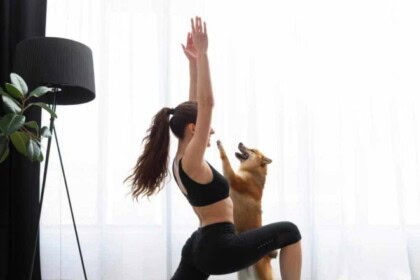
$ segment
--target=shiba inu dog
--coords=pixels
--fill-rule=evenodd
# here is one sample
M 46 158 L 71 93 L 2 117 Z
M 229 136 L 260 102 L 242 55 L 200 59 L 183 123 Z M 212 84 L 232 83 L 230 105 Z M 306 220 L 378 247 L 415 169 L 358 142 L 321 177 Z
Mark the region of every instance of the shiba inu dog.
M 262 220 L 261 216 L 262 212 L 261 205 L 262 196 L 267 174 L 267 165 L 273 161 L 265 156 L 259 150 L 248 148 L 240 142 L 238 147 L 240 152 L 235 153 L 236 157 L 240 162 L 240 167 L 238 171 L 234 172 L 231 166 L 228 158 L 220 140 L 218 140 L 217 144 L 222 162 L 224 176 L 228 180 L 230 187 L 230 196 L 233 202 L 234 222 L 237 231 L 241 232 L 262 226 Z M 249 279 L 272 280 L 273 278 L 271 263 L 271 258 L 276 258 L 278 254 L 277 249 L 260 260 L 252 267 L 255 271 L 240 271 L 238 277 L 241 280 Z

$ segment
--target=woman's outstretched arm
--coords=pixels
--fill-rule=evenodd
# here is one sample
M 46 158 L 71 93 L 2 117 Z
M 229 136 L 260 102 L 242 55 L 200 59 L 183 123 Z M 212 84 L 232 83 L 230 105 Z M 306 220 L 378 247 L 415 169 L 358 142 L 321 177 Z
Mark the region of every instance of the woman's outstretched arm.
M 205 172 L 208 168 L 207 164 L 204 160 L 204 156 L 208 143 L 211 127 L 212 114 L 214 103 L 210 77 L 209 61 L 207 54 L 208 43 L 206 23 L 202 26 L 201 19 L 202 18 L 196 17 L 195 26 L 192 19 L 192 39 L 197 52 L 197 110 L 197 118 L 193 136 L 185 151 L 182 163 L 184 170 L 189 174 L 199 174 Z

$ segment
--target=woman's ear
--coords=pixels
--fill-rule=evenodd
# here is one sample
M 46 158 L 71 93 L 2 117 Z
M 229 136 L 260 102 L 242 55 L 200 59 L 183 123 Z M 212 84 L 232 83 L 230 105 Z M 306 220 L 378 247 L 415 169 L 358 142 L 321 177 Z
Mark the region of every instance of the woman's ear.
M 195 132 L 195 124 L 194 123 L 190 123 L 189 125 L 188 123 L 188 128 L 191 134 L 194 134 Z

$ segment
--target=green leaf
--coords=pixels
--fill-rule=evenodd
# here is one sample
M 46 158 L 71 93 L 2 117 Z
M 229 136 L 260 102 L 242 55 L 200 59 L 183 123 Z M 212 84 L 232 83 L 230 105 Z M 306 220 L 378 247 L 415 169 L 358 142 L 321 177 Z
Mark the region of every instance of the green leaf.
M 14 85 L 9 83 L 6 83 L 6 89 L 11 96 L 15 98 L 20 99 L 24 97 L 24 96 L 20 90 Z
M 38 135 L 39 131 L 39 127 L 36 121 L 30 121 L 24 124 L 24 125 L 36 131 Z
M 27 149 L 27 157 L 32 161 L 37 161 L 40 156 L 41 151 L 39 146 L 37 142 L 31 139 L 27 142 L 26 151 Z
M 41 132 L 41 137 L 45 137 L 47 138 L 51 137 L 52 133 L 51 135 L 51 132 L 47 126 L 43 126 L 45 127 L 42 127 Z
M 0 163 L 4 161 L 7 157 L 9 153 L 9 147 L 7 147 L 5 152 L 4 152 L 2 156 L 0 156 Z
M 23 115 L 10 114 L 6 114 L 0 121 L 0 129 L 6 136 L 11 134 L 19 129 L 25 122 L 26 117 Z
M 11 96 L 0 87 L 0 95 L 3 95 L 8 97 L 18 105 L 20 105 L 19 101 L 18 101 Z
M 9 113 L 13 113 L 17 114 L 21 112 L 21 107 L 16 102 L 14 99 L 9 97 L 5 95 L 2 95 L 3 105 L 4 110 Z
M 12 98 L 8 93 L 4 91 L 2 87 L 0 87 L 0 95 L 4 95 L 12 99 Z
M 27 108 L 33 105 L 41 107 L 48 111 L 52 117 L 57 118 L 57 116 L 53 110 L 47 106 L 47 104 L 41 102 L 37 102 L 35 103 L 31 103 Z
M 10 136 L 11 141 L 19 153 L 23 154 L 23 155 L 27 156 L 27 148 L 26 150 L 27 144 L 30 138 L 29 137 L 26 133 L 17 131 L 17 132 L 12 133 Z
M 0 137 L 0 163 L 4 161 L 7 157 L 9 153 L 9 138 L 3 135 L 1 136 Z
M 44 159 L 42 151 L 41 150 L 40 155 L 38 159 L 38 161 L 42 162 Z
M 42 148 L 41 141 L 37 139 L 35 139 L 35 140 L 37 144 L 40 149 L 40 153 L 38 159 L 37 157 L 37 161 L 41 162 L 45 159 L 44 158 L 42 151 Z
M 27 98 L 32 97 L 32 96 L 39 97 L 49 92 L 50 90 L 51 92 L 51 88 L 43 86 L 39 86 L 41 87 L 38 87 L 29 93 L 29 94 Z
M 11 73 L 10 76 L 11 81 L 14 86 L 24 95 L 26 95 L 28 91 L 28 88 L 26 83 L 23 79 L 22 77 L 15 73 Z

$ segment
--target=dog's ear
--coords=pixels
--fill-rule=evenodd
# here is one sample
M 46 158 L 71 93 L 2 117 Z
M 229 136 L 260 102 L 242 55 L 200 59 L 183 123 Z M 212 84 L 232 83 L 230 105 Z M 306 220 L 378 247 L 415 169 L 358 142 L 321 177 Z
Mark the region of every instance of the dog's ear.
M 264 156 L 262 160 L 265 164 L 269 164 L 272 163 L 272 160 Z

